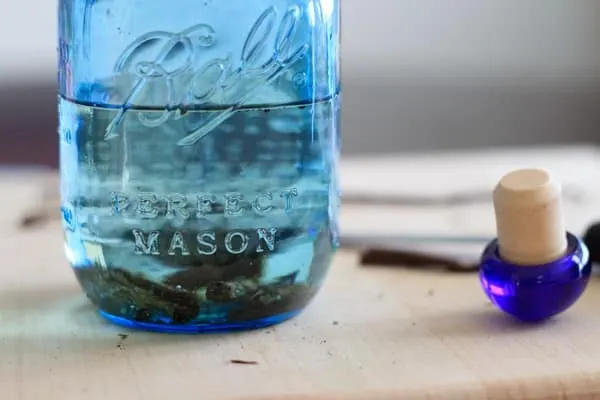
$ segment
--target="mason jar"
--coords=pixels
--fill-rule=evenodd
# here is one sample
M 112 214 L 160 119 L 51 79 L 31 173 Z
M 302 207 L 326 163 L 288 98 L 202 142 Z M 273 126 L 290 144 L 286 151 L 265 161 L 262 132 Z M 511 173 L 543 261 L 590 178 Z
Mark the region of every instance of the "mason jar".
M 340 0 L 60 0 L 58 8 L 59 28 L 58 98 L 62 210 L 66 255 L 84 292 L 102 315 L 112 322 L 130 327 L 167 332 L 194 332 L 256 328 L 278 323 L 298 314 L 315 296 L 323 282 L 337 246 L 338 176 L 340 93 Z

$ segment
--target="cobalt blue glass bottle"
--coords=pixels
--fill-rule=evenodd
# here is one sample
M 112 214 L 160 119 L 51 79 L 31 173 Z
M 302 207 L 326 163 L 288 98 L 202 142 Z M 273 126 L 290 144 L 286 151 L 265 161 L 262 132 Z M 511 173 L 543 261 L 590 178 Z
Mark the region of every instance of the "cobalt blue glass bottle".
M 485 249 L 481 257 L 480 280 L 483 288 L 489 299 L 499 308 L 509 314 L 525 322 L 537 322 L 550 318 L 565 311 L 578 301 L 588 285 L 591 273 L 591 266 L 588 249 L 582 241 L 571 233 L 567 233 L 568 247 L 565 255 L 552 262 L 534 266 L 525 266 L 513 264 L 502 259 L 500 255 L 497 240 L 492 241 Z
M 114 323 L 145 329 L 170 332 L 194 332 L 256 328 L 280 322 L 299 313 L 317 293 L 327 272 L 337 241 L 340 62 L 339 58 L 340 28 L 339 0 L 155 0 L 133 1 L 103 0 L 59 0 L 59 94 L 58 98 L 62 208 L 66 255 L 85 293 L 101 314 Z
M 498 237 L 486 246 L 481 256 L 480 273 L 481 286 L 488 297 L 499 309 L 523 321 L 530 322 L 539 322 L 555 316 L 565 311 L 577 302 L 587 287 L 591 273 L 590 251 L 582 240 L 566 230 L 562 211 L 561 185 L 551 177 L 547 171 L 539 169 L 520 169 L 506 174 L 496 186 L 493 197 Z

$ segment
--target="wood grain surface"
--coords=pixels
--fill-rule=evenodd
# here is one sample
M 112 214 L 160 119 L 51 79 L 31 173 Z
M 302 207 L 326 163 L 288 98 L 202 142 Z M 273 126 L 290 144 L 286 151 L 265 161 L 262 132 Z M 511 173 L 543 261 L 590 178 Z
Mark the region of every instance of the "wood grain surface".
M 19 215 L 39 196 L 39 185 L 33 177 L 2 176 L 0 225 L 3 229 L 0 249 L 3 259 L 0 269 L 0 380 L 1 400 L 33 400 L 128 399 L 159 400 L 180 398 L 210 400 L 300 400 L 467 399 L 600 399 L 600 277 L 594 277 L 582 299 L 568 312 L 542 325 L 521 325 L 495 309 L 484 296 L 475 274 L 456 274 L 388 267 L 360 267 L 356 252 L 339 251 L 324 288 L 306 310 L 295 319 L 274 327 L 250 332 L 216 335 L 161 335 L 128 330 L 108 324 L 96 314 L 80 290 L 63 256 L 63 238 L 58 222 L 50 222 L 25 231 L 18 228 Z

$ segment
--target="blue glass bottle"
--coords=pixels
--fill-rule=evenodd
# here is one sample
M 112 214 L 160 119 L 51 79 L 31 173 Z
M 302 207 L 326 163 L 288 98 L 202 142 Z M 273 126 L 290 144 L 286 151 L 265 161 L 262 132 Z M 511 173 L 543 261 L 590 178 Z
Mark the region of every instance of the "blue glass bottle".
M 107 0 L 59 0 L 59 94 L 58 98 L 62 207 L 66 254 L 85 293 L 101 314 L 116 324 L 158 331 L 193 332 L 257 328 L 280 322 L 300 313 L 321 287 L 337 244 L 340 60 L 339 0 L 155 0 L 133 1 Z
M 485 293 L 492 303 L 505 312 L 525 322 L 541 322 L 565 311 L 577 302 L 587 288 L 592 270 L 589 251 L 583 241 L 571 233 L 566 233 L 568 244 L 567 253 L 553 262 L 532 266 L 524 266 L 505 261 L 500 255 L 497 239 L 492 240 L 482 252 L 479 276 L 481 285 Z

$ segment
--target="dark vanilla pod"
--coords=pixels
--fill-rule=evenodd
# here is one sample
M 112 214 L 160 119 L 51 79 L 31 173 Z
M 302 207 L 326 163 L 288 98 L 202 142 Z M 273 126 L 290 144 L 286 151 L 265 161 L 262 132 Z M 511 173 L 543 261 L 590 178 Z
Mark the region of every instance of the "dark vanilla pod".
M 590 258 L 593 263 L 600 263 L 600 221 L 589 226 L 583 236 L 583 240 L 589 250 Z

